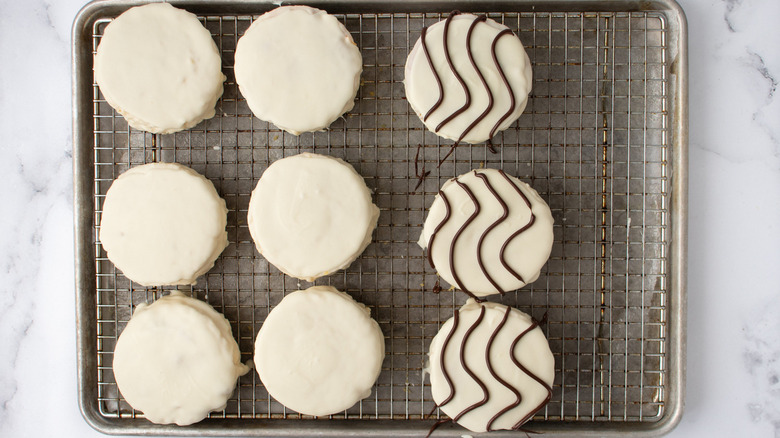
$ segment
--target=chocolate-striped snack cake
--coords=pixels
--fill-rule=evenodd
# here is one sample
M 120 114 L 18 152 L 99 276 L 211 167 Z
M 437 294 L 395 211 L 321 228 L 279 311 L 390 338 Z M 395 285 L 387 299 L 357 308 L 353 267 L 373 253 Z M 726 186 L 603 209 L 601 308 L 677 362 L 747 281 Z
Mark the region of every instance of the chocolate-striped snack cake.
M 428 129 L 440 136 L 457 142 L 480 143 L 492 138 L 496 133 L 509 127 L 525 109 L 532 82 L 531 63 L 519 38 L 507 27 L 483 15 L 462 14 L 456 11 L 450 14 L 447 19 L 423 29 L 420 37 L 408 56 L 405 68 L 405 86 L 408 102 Z
M 553 355 L 538 322 L 526 314 L 516 309 L 492 302 L 479 303 L 470 298 L 442 327 L 431 343 L 429 350 L 429 367 L 432 396 L 438 407 L 454 421 L 473 432 L 518 429 L 551 399 L 555 370 Z
M 527 184 L 501 170 L 491 169 L 477 169 L 449 180 L 442 186 L 429 210 L 419 242 L 421 248 L 426 249 L 429 263 L 447 283 L 475 298 L 515 290 L 537 279 L 551 252 L 553 240 L 553 217 L 545 201 Z

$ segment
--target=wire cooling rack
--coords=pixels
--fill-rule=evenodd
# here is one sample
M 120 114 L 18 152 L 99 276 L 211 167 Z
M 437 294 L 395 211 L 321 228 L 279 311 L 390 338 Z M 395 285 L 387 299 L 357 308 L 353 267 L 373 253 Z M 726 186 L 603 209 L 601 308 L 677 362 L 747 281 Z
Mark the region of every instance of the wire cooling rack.
M 283 275 L 256 252 L 245 221 L 250 194 L 266 166 L 277 159 L 307 151 L 339 157 L 353 165 L 373 191 L 381 213 L 374 239 L 360 258 L 347 269 L 313 283 L 334 285 L 370 307 L 386 338 L 386 358 L 371 396 L 329 419 L 422 420 L 435 407 L 424 371 L 428 343 L 466 297 L 462 292 L 431 292 L 437 279 L 417 244 L 427 210 L 440 186 L 450 178 L 479 167 L 499 168 L 530 183 L 550 205 L 555 220 L 553 253 L 537 282 L 496 300 L 540 318 L 547 312 L 546 334 L 555 357 L 556 371 L 551 402 L 533 418 L 548 423 L 654 422 L 664 417 L 669 397 L 669 243 L 672 114 L 669 88 L 670 56 L 668 18 L 663 12 L 636 12 L 522 12 L 486 14 L 514 30 L 527 48 L 533 67 L 534 83 L 527 109 L 517 122 L 493 139 L 498 153 L 490 153 L 484 145 L 460 145 L 438 170 L 436 166 L 452 144 L 427 131 L 404 99 L 404 60 L 424 27 L 446 18 L 446 13 L 385 13 L 335 14 L 351 33 L 363 56 L 364 70 L 355 108 L 324 131 L 293 136 L 253 117 L 237 86 L 232 72 L 236 42 L 252 22 L 254 15 L 201 15 L 221 53 L 227 81 L 214 118 L 182 133 L 155 135 L 134 130 L 104 100 L 91 75 L 93 147 L 92 237 L 96 308 L 88 321 L 96 331 L 96 367 L 83 372 L 96 374 L 95 386 L 85 389 L 96 401 L 101 418 L 124 420 L 144 416 L 125 402 L 116 387 L 111 367 L 116 340 L 138 304 L 150 302 L 169 292 L 172 287 L 149 288 L 130 282 L 108 260 L 97 238 L 104 196 L 113 180 L 127 168 L 150 162 L 177 162 L 191 167 L 212 181 L 229 208 L 227 231 L 230 243 L 211 270 L 193 286 L 178 289 L 209 303 L 229 319 L 244 361 L 251 359 L 254 339 L 266 315 L 286 294 L 312 284 Z M 270 397 L 253 371 L 239 379 L 237 389 L 224 411 L 211 413 L 210 418 L 233 419 L 235 428 L 252 419 L 312 419 L 287 409 Z M 94 20 L 89 37 L 93 53 L 110 18 Z M 431 173 L 418 190 L 414 167 L 418 145 L 421 161 Z M 419 422 L 422 431 L 430 423 Z

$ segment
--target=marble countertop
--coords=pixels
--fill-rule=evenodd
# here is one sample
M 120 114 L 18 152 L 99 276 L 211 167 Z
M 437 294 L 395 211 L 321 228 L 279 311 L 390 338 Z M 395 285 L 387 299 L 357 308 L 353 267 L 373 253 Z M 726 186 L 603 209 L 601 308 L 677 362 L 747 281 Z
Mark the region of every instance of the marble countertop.
M 780 78 L 780 33 L 775 29 L 780 7 L 777 0 L 680 0 L 689 21 L 690 135 L 690 195 L 687 378 L 685 414 L 679 426 L 669 436 L 780 437 L 780 102 L 777 83 Z M 0 172 L 6 182 L 2 190 L 3 213 L 0 223 L 0 436 L 102 436 L 83 421 L 77 406 L 73 252 L 70 26 L 84 0 L 1 0 L 0 5 L 0 125 Z

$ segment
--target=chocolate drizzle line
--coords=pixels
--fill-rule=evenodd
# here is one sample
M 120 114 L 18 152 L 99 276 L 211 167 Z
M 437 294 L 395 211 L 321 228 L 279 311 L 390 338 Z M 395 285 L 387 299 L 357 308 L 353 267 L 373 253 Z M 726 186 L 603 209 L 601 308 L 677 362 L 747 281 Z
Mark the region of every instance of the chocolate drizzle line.
M 517 430 L 532 417 L 540 409 L 549 402 L 552 396 L 552 388 L 538 377 L 523 366 L 517 359 L 514 354 L 515 348 L 519 341 L 528 333 L 539 326 L 539 322 L 533 319 L 530 327 L 528 328 L 515 338 L 511 345 L 509 353 L 512 361 L 519 369 L 545 388 L 547 392 L 545 399 L 518 422 L 513 427 L 513 429 Z
M 419 155 L 422 145 L 418 143 L 418 145 L 414 160 L 415 172 L 415 176 L 417 177 L 418 181 L 413 191 L 414 193 L 418 189 L 423 182 L 424 178 L 430 174 L 430 171 L 426 171 L 424 160 L 422 166 L 422 173 L 418 169 Z
M 453 335 L 457 329 L 459 324 L 459 311 L 455 311 L 453 318 L 453 325 L 452 329 L 448 334 L 443 343 L 440 354 L 440 363 L 442 371 L 442 374 L 450 390 L 448 397 L 440 404 L 437 406 L 442 406 L 451 401 L 455 394 L 455 388 L 446 370 L 445 361 L 445 355 L 446 349 Z
M 428 245 L 428 258 L 429 264 L 431 268 L 436 269 L 434 264 L 432 255 L 433 251 L 433 246 L 434 240 L 437 234 L 444 225 L 450 218 L 451 214 L 450 205 L 448 199 L 441 189 L 438 193 L 444 203 L 445 207 L 445 216 L 442 220 L 436 227 L 433 232 L 430 238 Z
M 491 52 L 492 58 L 498 70 L 499 74 L 508 90 L 510 98 L 510 108 L 499 120 L 492 128 L 489 134 L 489 138 L 492 138 L 500 125 L 515 109 L 515 105 L 516 105 L 514 93 L 510 85 L 502 68 L 499 63 L 497 58 L 496 45 L 501 36 L 513 34 L 510 29 L 504 29 L 496 35 L 491 45 Z M 492 143 L 491 148 L 492 150 Z
M 486 386 L 467 365 L 465 361 L 465 353 L 466 345 L 471 334 L 481 323 L 484 317 L 485 311 L 485 307 L 480 305 L 480 314 L 476 320 L 469 328 L 464 335 L 459 352 L 460 363 L 464 370 L 480 387 L 483 393 L 483 399 L 469 406 L 456 415 L 452 420 L 456 422 L 465 414 L 487 403 L 489 396 Z
M 472 201 L 475 207 L 474 211 L 471 215 L 462 225 L 454 235 L 449 250 L 449 266 L 456 286 L 471 297 L 479 301 L 484 301 L 476 296 L 465 287 L 458 277 L 454 264 L 455 260 L 455 247 L 458 240 L 463 232 L 473 221 L 478 215 L 480 211 L 480 205 L 475 196 L 468 187 L 457 179 L 455 179 L 455 183 L 464 190 Z
M 468 58 L 476 72 L 486 91 L 488 96 L 488 104 L 486 108 L 463 132 L 455 143 L 457 144 L 480 122 L 486 117 L 493 107 L 493 95 L 482 73 L 474 60 L 471 45 L 471 36 L 474 28 L 479 22 L 484 22 L 488 19 L 484 14 L 474 19 L 470 26 L 467 33 L 467 40 L 466 44 Z
M 453 74 L 460 84 L 466 96 L 466 100 L 463 106 L 451 114 L 438 124 L 434 131 L 439 131 L 444 126 L 456 117 L 468 109 L 471 104 L 471 96 L 468 87 L 463 79 L 455 68 L 449 52 L 448 44 L 449 28 L 450 23 L 455 16 L 462 14 L 458 11 L 452 11 L 449 15 L 444 24 L 443 39 L 443 50 L 445 59 Z
M 535 223 L 535 216 L 532 209 L 530 201 L 528 199 L 522 191 L 501 169 L 499 172 L 521 197 L 531 211 L 531 216 L 529 222 L 523 227 L 514 233 L 505 241 L 500 250 L 499 256 L 502 266 L 520 281 L 525 283 L 525 281 L 520 274 L 514 271 L 507 263 L 505 259 L 505 251 L 509 244 L 513 239 L 527 230 Z
M 508 319 L 511 308 L 507 307 L 504 316 L 488 340 L 485 352 L 485 359 L 488 370 L 493 378 L 494 378 L 505 387 L 511 391 L 516 397 L 515 402 L 504 408 L 492 417 L 487 423 L 486 430 L 489 432 L 494 421 L 506 412 L 512 409 L 520 404 L 522 400 L 522 396 L 518 390 L 499 377 L 495 372 L 492 366 L 489 355 L 491 347 L 498 333 L 503 327 Z
M 443 87 L 439 76 L 433 64 L 429 53 L 428 48 L 425 42 L 425 38 L 427 33 L 427 27 L 423 27 L 421 34 L 421 45 L 428 64 L 432 71 L 438 87 L 439 95 L 437 102 L 430 108 L 423 118 L 424 123 L 430 115 L 440 106 L 443 101 L 444 96 L 443 91 Z
M 509 212 L 506 204 L 497 193 L 490 183 L 486 175 L 482 173 L 474 171 L 474 175 L 482 180 L 487 188 L 499 203 L 503 210 L 503 215 L 486 229 L 481 235 L 477 244 L 477 262 L 484 275 L 493 286 L 503 295 L 506 293 L 489 274 L 486 269 L 482 257 L 482 245 L 486 236 L 497 226 L 507 218 Z
M 443 424 L 448 422 L 452 420 L 446 418 L 445 419 L 441 419 L 434 423 L 429 430 L 425 438 L 429 438 L 437 428 Z

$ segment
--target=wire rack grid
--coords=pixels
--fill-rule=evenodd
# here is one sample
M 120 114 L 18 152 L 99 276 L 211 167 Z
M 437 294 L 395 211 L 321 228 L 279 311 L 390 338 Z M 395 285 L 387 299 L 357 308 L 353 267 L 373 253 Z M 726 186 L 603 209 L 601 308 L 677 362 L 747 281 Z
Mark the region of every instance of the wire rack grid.
M 130 282 L 109 262 L 97 238 L 104 196 L 114 178 L 132 166 L 158 161 L 185 163 L 210 179 L 227 203 L 229 245 L 212 270 L 184 292 L 210 303 L 229 319 L 244 361 L 251 359 L 254 337 L 267 314 L 287 293 L 311 285 L 283 275 L 256 252 L 245 222 L 250 193 L 265 168 L 276 159 L 308 151 L 340 157 L 353 165 L 365 179 L 381 212 L 373 242 L 352 266 L 315 283 L 330 284 L 368 305 L 386 337 L 386 360 L 371 396 L 332 418 L 422 420 L 435 406 L 423 371 L 428 343 L 466 297 L 461 292 L 431 292 L 437 280 L 417 243 L 426 212 L 443 181 L 477 167 L 496 167 L 529 182 L 550 205 L 555 221 L 555 241 L 550 260 L 536 283 L 497 299 L 539 318 L 548 313 L 545 331 L 555 356 L 556 374 L 552 400 L 534 419 L 548 421 L 653 421 L 664 415 L 666 370 L 668 173 L 667 28 L 663 14 L 651 12 L 523 12 L 487 14 L 515 31 L 526 46 L 533 65 L 534 85 L 526 111 L 514 125 L 493 139 L 499 153 L 491 154 L 484 145 L 461 145 L 438 170 L 436 166 L 451 144 L 427 131 L 405 101 L 402 81 L 405 59 L 422 28 L 446 17 L 441 14 L 338 14 L 363 54 L 364 70 L 355 108 L 326 131 L 293 136 L 253 117 L 235 83 L 232 67 L 236 42 L 252 22 L 253 16 L 201 16 L 221 52 L 227 81 L 214 118 L 186 131 L 166 136 L 135 131 L 105 102 L 93 80 L 94 168 L 94 242 L 97 291 L 97 394 L 101 416 L 116 418 L 143 417 L 121 399 L 111 369 L 113 347 L 135 306 L 166 294 L 171 288 L 146 288 Z M 211 418 L 310 418 L 290 411 L 270 397 L 253 371 L 243 377 L 224 411 L 212 413 Z M 421 160 L 432 173 L 415 193 L 414 157 L 419 145 Z M 96 20 L 92 34 L 93 52 L 109 19 Z

